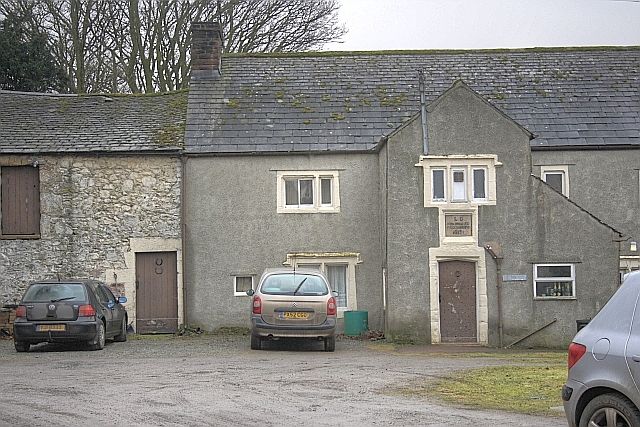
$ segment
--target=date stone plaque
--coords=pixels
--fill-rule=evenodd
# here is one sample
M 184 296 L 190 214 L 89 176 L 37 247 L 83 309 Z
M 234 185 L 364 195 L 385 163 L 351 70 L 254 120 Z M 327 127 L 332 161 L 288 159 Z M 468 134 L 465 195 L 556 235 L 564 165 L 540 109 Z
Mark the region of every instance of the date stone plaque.
M 459 237 L 472 236 L 472 214 L 445 214 L 445 237 Z

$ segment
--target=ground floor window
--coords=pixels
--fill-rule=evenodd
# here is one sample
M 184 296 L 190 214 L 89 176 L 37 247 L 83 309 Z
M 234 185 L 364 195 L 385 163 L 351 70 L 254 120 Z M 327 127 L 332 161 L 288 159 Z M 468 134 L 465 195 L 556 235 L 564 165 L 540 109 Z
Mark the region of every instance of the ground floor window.
M 246 292 L 251 289 L 253 289 L 253 275 L 240 276 L 242 275 L 233 276 L 234 290 L 234 296 L 247 296 Z
M 538 299 L 575 298 L 575 265 L 571 264 L 534 264 L 534 298 Z
M 355 267 L 360 262 L 358 253 L 321 253 L 315 254 L 297 253 L 288 255 L 287 263 L 297 268 L 308 268 L 317 269 L 321 271 L 326 275 L 333 292 L 337 293 L 336 300 L 339 312 L 357 309 L 356 294 Z

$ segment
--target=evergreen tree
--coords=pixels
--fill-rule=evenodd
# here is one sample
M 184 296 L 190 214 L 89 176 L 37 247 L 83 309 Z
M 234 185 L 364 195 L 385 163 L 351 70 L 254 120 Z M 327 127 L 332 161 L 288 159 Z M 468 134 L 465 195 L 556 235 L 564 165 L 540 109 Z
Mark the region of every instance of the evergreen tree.
M 41 32 L 33 32 L 28 30 L 24 19 L 14 14 L 9 14 L 0 24 L 0 89 L 33 92 L 44 92 L 63 88 L 64 74 L 57 65 L 48 47 L 47 33 Z

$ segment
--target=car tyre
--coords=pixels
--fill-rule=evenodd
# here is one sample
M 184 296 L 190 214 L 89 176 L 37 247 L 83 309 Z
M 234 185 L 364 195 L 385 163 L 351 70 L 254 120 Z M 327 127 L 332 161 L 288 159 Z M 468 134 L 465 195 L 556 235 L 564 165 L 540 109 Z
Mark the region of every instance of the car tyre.
M 251 334 L 250 348 L 253 350 L 260 350 L 261 348 L 261 346 L 262 340 L 260 336 L 253 334 Z
M 122 321 L 120 332 L 119 334 L 114 337 L 114 342 L 126 342 L 127 340 L 127 319 L 125 316 Z
M 324 340 L 324 350 L 327 352 L 334 352 L 335 350 L 335 335 L 331 335 L 333 336 L 326 337 Z
M 88 348 L 91 350 L 102 350 L 105 346 L 106 339 L 105 332 L 105 328 L 103 323 L 99 320 L 97 327 L 97 331 L 94 339 L 89 342 Z
M 581 415 L 579 427 L 610 426 L 640 427 L 640 412 L 629 399 L 619 394 L 610 393 L 612 394 L 604 394 L 596 397 L 589 402 Z
M 25 342 L 19 341 L 14 341 L 14 345 L 16 352 L 28 352 L 30 348 L 30 344 Z

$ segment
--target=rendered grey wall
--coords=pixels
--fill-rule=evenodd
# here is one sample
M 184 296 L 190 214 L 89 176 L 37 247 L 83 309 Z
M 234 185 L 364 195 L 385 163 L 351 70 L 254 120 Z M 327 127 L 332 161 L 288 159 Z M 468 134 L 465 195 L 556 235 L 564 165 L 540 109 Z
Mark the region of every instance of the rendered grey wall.
M 192 157 L 187 160 L 186 201 L 186 270 L 185 281 L 188 322 L 210 330 L 225 326 L 248 326 L 250 301 L 247 296 L 233 296 L 233 274 L 254 274 L 257 279 L 265 268 L 281 266 L 289 252 L 359 252 L 363 262 L 356 267 L 357 298 L 358 310 L 368 310 L 370 329 L 382 329 L 382 275 L 381 271 L 378 154 L 318 154 L 312 155 L 276 155 L 232 157 Z M 339 213 L 307 213 L 285 214 L 276 212 L 277 181 L 275 173 L 279 170 L 339 170 L 341 209 Z
M 640 148 L 633 150 L 597 150 L 533 151 L 533 170 L 535 175 L 540 176 L 540 166 L 547 165 L 568 165 L 569 173 L 569 197 L 577 203 L 591 212 L 596 216 L 623 233 L 631 239 L 622 244 L 622 255 L 638 255 L 638 251 L 634 253 L 629 251 L 629 241 L 640 241 L 640 190 L 639 186 Z
M 479 206 L 478 247 L 487 244 L 502 249 L 503 258 L 502 274 L 527 274 L 527 282 L 505 282 L 503 294 L 504 345 L 512 342 L 557 317 L 557 322 L 526 340 L 521 345 L 564 346 L 575 332 L 575 320 L 590 317 L 604 304 L 615 288 L 617 269 L 617 244 L 613 242 L 614 233 L 531 175 L 531 157 L 528 134 L 508 118 L 462 86 L 458 86 L 429 106 L 429 155 L 469 154 L 496 154 L 502 165 L 496 169 L 497 191 L 497 206 Z M 418 341 L 429 340 L 429 248 L 438 246 L 438 208 L 423 208 L 422 169 L 414 167 L 422 151 L 422 133 L 418 118 L 390 137 L 386 147 L 389 165 L 386 178 L 389 183 L 387 260 L 388 264 L 389 336 Z M 576 300 L 539 301 L 533 299 L 533 263 L 554 263 L 567 262 L 576 263 Z M 489 344 L 498 345 L 497 286 L 496 266 L 491 257 L 486 254 L 488 307 L 489 311 Z

